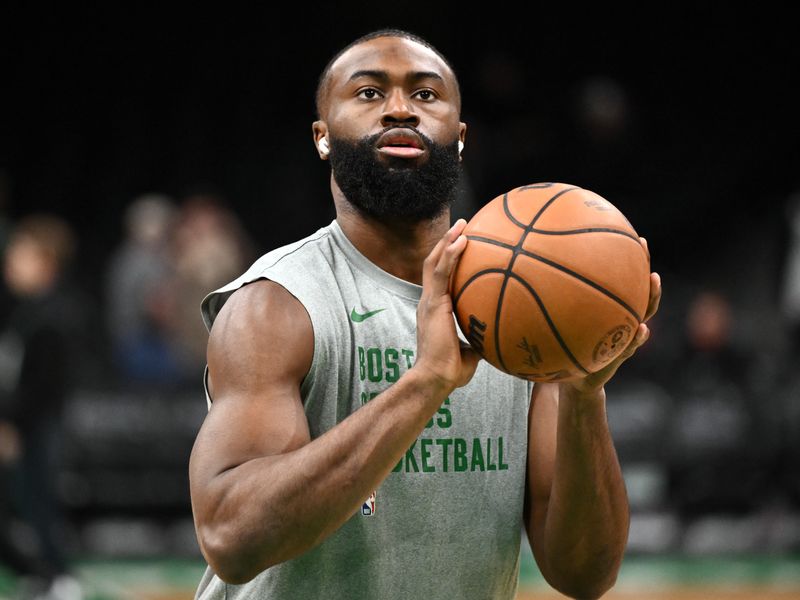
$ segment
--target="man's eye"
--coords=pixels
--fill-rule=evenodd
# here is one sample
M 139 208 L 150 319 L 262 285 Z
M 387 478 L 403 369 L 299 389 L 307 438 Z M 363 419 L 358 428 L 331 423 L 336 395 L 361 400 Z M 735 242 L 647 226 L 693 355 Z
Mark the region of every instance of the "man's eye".
M 361 96 L 367 99 L 372 99 L 377 97 L 379 93 L 378 91 L 372 88 L 366 88 L 359 91 L 357 96 Z
M 426 90 L 421 90 L 417 93 L 422 100 L 432 100 L 436 98 L 436 97 L 435 93 L 431 90 L 430 90 L 424 89 Z

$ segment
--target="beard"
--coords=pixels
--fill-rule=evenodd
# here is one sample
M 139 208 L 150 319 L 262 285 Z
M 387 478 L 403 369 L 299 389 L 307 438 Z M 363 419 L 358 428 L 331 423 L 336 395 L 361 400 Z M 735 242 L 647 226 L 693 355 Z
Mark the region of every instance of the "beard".
M 413 128 L 409 127 L 423 139 L 427 150 L 427 160 L 418 165 L 413 159 L 389 157 L 384 161 L 380 160 L 375 145 L 378 139 L 385 131 L 353 141 L 328 135 L 331 147 L 330 158 L 334 178 L 348 202 L 364 215 L 381 221 L 396 220 L 415 222 L 432 219 L 442 214 L 452 204 L 455 199 L 461 171 L 456 139 L 449 145 L 439 145 Z

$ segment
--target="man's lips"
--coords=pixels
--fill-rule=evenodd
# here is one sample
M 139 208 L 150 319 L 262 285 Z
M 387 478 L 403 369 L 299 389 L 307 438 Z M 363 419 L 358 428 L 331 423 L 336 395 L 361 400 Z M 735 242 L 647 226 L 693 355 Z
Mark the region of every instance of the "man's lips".
M 376 145 L 379 152 L 387 155 L 406 158 L 412 158 L 420 156 L 426 152 L 424 143 L 421 137 L 412 130 L 405 128 L 396 128 L 388 131 L 379 138 Z

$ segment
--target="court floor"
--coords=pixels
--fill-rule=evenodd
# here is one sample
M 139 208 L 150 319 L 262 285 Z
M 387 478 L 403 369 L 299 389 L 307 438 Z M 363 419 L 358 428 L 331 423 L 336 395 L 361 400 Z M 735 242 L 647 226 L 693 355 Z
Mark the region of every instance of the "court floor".
M 763 556 L 716 558 L 672 557 L 626 557 L 615 589 L 604 596 L 604 600 L 800 600 L 800 555 L 792 556 Z M 204 564 L 195 560 L 165 559 L 161 560 L 84 560 L 77 563 L 77 573 L 86 593 L 86 600 L 191 600 L 196 585 L 204 569 Z M 523 554 L 518 600 L 555 600 L 566 598 L 551 590 L 543 580 L 532 558 Z M 14 579 L 0 567 L 0 600 L 14 599 Z

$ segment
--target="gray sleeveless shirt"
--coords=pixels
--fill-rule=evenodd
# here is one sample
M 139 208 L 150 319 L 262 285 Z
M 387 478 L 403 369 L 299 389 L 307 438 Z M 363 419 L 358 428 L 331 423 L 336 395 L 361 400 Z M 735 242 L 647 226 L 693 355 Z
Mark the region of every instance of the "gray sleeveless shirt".
M 504 374 L 482 360 L 471 383 L 452 392 L 381 486 L 339 530 L 306 554 L 270 568 L 245 585 L 227 585 L 207 569 L 197 591 L 197 599 L 411 599 L 513 599 L 517 589 L 527 453 L 527 416 L 533 384 Z M 314 350 L 311 368 L 300 387 L 312 441 L 397 381 L 414 363 L 416 348 L 416 309 L 422 288 L 382 271 L 357 250 L 334 221 L 311 236 L 263 255 L 242 276 L 203 299 L 202 315 L 208 329 L 228 297 L 244 284 L 266 278 L 283 286 L 303 304 L 311 318 L 314 334 Z

